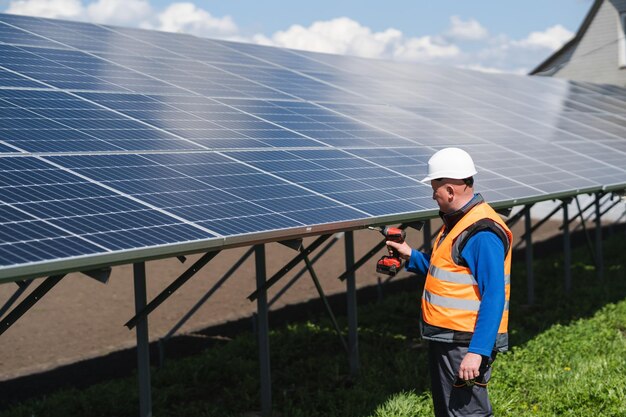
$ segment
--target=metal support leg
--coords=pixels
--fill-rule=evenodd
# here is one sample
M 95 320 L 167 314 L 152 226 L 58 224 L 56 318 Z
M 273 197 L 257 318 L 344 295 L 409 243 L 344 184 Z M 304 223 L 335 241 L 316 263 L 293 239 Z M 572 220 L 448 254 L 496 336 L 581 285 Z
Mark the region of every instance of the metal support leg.
M 545 223 L 555 214 L 562 208 L 562 205 L 554 208 L 549 214 L 532 226 L 530 233 L 533 233 L 540 227 Z M 521 245 L 522 241 L 525 241 L 527 231 L 520 239 L 514 247 L 514 251 L 516 249 Z
M 597 193 L 595 200 L 595 241 L 596 257 L 597 276 L 599 280 L 603 280 L 604 274 L 603 256 L 602 231 L 601 215 L 600 204 L 601 194 Z
M 578 210 L 578 214 L 574 218 L 580 217 L 580 226 L 582 227 L 590 254 L 594 265 L 597 269 L 598 263 L 597 265 L 596 254 L 594 251 L 592 243 L 586 226 L 586 222 L 584 216 L 584 210 L 581 209 L 578 197 L 576 195 L 575 199 Z M 593 203 L 587 207 L 592 207 Z M 572 221 L 570 218 L 570 223 Z
M 220 252 L 216 251 L 214 252 L 210 252 L 204 255 L 197 261 L 186 271 L 173 282 L 140 311 L 124 325 L 130 329 L 131 329 L 135 326 L 140 318 L 148 315 L 153 311 L 179 288 L 192 277 Z
M 140 417 L 152 417 L 151 390 L 150 367 L 148 327 L 148 317 L 145 315 L 138 318 L 136 325 L 137 351 L 138 365 L 139 388 L 140 408 Z M 146 285 L 145 262 L 133 264 L 134 278 L 135 302 L 135 310 L 137 314 L 145 308 L 147 302 L 146 289 Z
M 306 248 L 301 248 L 300 253 L 295 257 L 284 267 L 276 273 L 260 287 L 247 297 L 250 301 L 254 301 L 258 297 L 258 293 L 262 291 L 265 292 L 300 262 L 306 256 L 311 253 L 321 245 L 325 241 L 333 235 L 327 234 L 319 237 Z
M 569 200 L 567 200 L 562 202 L 563 214 L 563 228 L 564 250 L 564 266 L 565 288 L 565 293 L 570 293 L 571 289 L 571 245 L 570 238 L 569 223 L 568 208 Z
M 348 346 L 350 370 L 350 374 L 352 378 L 358 377 L 360 365 L 359 362 L 358 338 L 357 302 L 355 272 L 352 272 L 346 276 L 347 294 L 347 307 L 348 329 Z M 347 271 L 352 270 L 354 263 L 354 240 L 353 231 L 345 232 L 345 263 Z
M 270 308 L 275 302 L 279 300 L 286 291 L 298 281 L 300 277 L 304 275 L 307 271 L 307 267 L 305 266 L 292 277 L 287 284 L 279 290 L 269 302 Z M 341 239 L 343 238 L 344 233 L 338 233 L 333 236 L 332 240 L 323 247 L 311 260 L 313 264 L 319 259 Z
M 526 261 L 527 283 L 527 299 L 528 305 L 533 305 L 535 298 L 535 289 L 533 265 L 533 248 L 531 228 L 531 216 L 530 207 L 529 207 L 525 214 L 525 247 Z
M 254 252 L 254 248 L 252 246 L 238 261 L 234 263 L 232 267 L 212 286 L 209 290 L 172 328 L 165 336 L 160 339 L 158 344 L 159 350 L 159 367 L 163 366 L 165 358 L 165 344 L 200 308 L 238 269 Z
M 272 415 L 271 396 L 271 383 L 270 366 L 269 343 L 269 331 L 268 316 L 267 293 L 265 288 L 266 282 L 266 269 L 265 246 L 263 244 L 255 246 L 255 256 L 257 289 L 256 295 L 257 303 L 257 323 L 259 351 L 261 393 L 261 416 L 268 417 Z

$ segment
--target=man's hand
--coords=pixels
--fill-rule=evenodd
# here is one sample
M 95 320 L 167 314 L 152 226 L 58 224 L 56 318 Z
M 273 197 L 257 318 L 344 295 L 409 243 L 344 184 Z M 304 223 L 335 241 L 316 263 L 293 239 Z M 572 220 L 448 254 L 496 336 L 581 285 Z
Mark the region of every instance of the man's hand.
M 480 372 L 479 369 L 482 362 L 482 356 L 479 354 L 468 352 L 464 357 L 461 363 L 459 370 L 458 376 L 463 380 L 470 380 L 478 377 Z
M 389 250 L 389 255 L 391 256 L 393 255 L 392 250 L 393 249 L 397 250 L 401 258 L 407 260 L 410 258 L 412 249 L 409 245 L 405 242 L 400 243 L 391 241 L 387 241 L 386 244 Z

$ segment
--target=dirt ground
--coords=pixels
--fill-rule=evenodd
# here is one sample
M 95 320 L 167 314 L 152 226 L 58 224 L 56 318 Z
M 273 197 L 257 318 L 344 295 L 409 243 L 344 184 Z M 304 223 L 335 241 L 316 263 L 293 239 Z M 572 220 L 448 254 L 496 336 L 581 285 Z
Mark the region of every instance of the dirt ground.
M 134 314 L 134 298 L 132 265 L 114 267 L 108 283 L 104 284 L 80 274 L 69 274 L 5 333 L 0 338 L 0 381 L 8 381 L 17 377 L 41 372 L 88 358 L 93 358 L 136 345 L 135 333 L 123 326 Z M 238 248 L 222 252 L 183 286 L 172 295 L 149 316 L 150 341 L 162 338 L 249 248 Z M 254 257 L 252 255 L 238 270 L 200 309 L 178 332 L 185 333 L 229 321 L 251 316 L 256 310 L 256 304 L 246 298 L 255 288 Z M 201 255 L 191 255 L 183 265 L 176 258 L 147 262 L 148 301 L 152 299 L 191 265 Z M 327 295 L 345 292 L 345 283 L 336 279 L 344 269 L 344 240 L 340 239 L 315 265 L 316 272 Z M 305 274 L 271 308 L 276 309 L 286 305 L 299 303 L 319 297 L 309 274 Z M 276 243 L 266 244 L 267 272 L 268 278 L 295 256 L 296 252 Z M 355 255 L 357 259 L 382 239 L 378 233 L 366 230 L 355 231 Z M 382 254 L 382 250 L 357 272 L 357 285 L 360 288 L 377 284 L 378 276 L 375 271 L 375 262 Z M 535 242 L 558 233 L 558 222 L 543 226 L 534 236 Z M 274 286 L 268 294 L 270 298 L 305 265 L 301 264 Z M 17 288 L 14 284 L 0 285 L 0 303 L 4 303 Z M 407 241 L 414 247 L 421 244 L 423 233 L 409 228 Z M 514 228 L 514 235 L 522 236 L 523 222 Z M 406 276 L 407 272 L 401 272 L 398 277 Z M 314 239 L 307 238 L 305 245 Z

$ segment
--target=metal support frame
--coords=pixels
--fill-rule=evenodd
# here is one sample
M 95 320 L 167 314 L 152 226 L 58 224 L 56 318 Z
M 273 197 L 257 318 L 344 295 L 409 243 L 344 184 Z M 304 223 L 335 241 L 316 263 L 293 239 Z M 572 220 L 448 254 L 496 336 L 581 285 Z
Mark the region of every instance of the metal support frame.
M 602 194 L 596 192 L 595 199 L 595 244 L 596 254 L 595 259 L 597 276 L 599 280 L 603 280 L 604 278 L 603 246 L 602 239 L 601 205 L 600 201 Z
M 525 249 L 526 261 L 527 283 L 527 301 L 528 305 L 534 305 L 535 299 L 535 288 L 533 264 L 533 254 L 532 233 L 530 232 L 532 224 L 531 219 L 531 209 L 532 205 L 528 205 L 523 212 L 525 212 L 524 218 L 525 220 Z
M 160 339 L 158 343 L 159 353 L 159 363 L 161 367 L 165 359 L 165 344 L 198 310 L 232 275 L 254 252 L 254 247 L 250 247 L 242 257 L 236 262 L 232 266 L 199 300 L 172 328 L 167 334 Z
M 525 242 L 527 235 L 530 234 L 534 233 L 537 229 L 547 222 L 552 216 L 562 209 L 562 205 L 560 205 L 555 208 L 546 216 L 541 220 L 531 227 L 530 230 L 525 232 L 520 238 L 520 239 L 513 249 L 515 249 L 519 248 L 519 246 L 523 243 L 521 242 Z
M 383 239 L 357 261 L 354 263 L 350 269 L 348 269 L 338 277 L 339 280 L 344 281 L 348 275 L 354 273 L 358 269 L 370 259 L 384 247 L 386 246 L 386 241 Z M 408 224 L 401 224 L 398 229 L 406 229 L 408 226 Z
M 350 354 L 349 349 L 344 337 L 334 315 L 327 298 L 324 293 L 320 283 L 314 270 L 311 262 L 308 257 L 303 248 L 299 249 L 303 255 L 303 258 L 313 281 L 319 296 L 321 298 L 327 313 L 340 340 L 347 354 Z
M 582 225 L 584 221 L 584 213 L 588 210 L 595 205 L 595 199 L 582 209 L 581 210 L 580 204 L 578 198 L 578 196 L 573 197 L 577 202 L 578 213 L 574 216 L 569 218 L 568 223 L 572 223 L 573 222 L 580 217 L 581 221 L 580 225 Z M 559 226 L 559 230 L 563 230 L 563 226 Z M 577 225 L 576 225 L 574 231 L 579 226 Z
M 347 275 L 346 280 L 347 311 L 348 329 L 348 351 L 350 370 L 350 377 L 355 378 L 360 374 L 360 364 L 358 346 L 358 330 L 357 303 L 356 284 L 355 273 L 353 272 Z M 354 236 L 352 231 L 345 232 L 345 262 L 346 270 L 351 270 L 354 264 Z
M 352 274 L 368 261 L 386 245 L 385 240 L 380 240 L 382 241 L 377 244 L 357 261 L 353 264 L 351 269 L 347 270 L 337 278 L 342 281 L 346 280 L 347 276 L 350 274 Z M 402 228 L 403 225 L 399 227 Z
M 306 248 L 302 249 L 299 254 L 295 257 L 284 267 L 276 273 L 268 280 L 264 283 L 262 288 L 258 288 L 247 297 L 250 301 L 256 300 L 261 290 L 265 293 L 270 288 L 301 261 L 318 247 L 325 241 L 333 235 L 328 234 L 327 235 L 323 235 L 318 238 Z
M 584 235 L 586 240 L 586 242 L 592 261 L 597 268 L 598 262 L 597 264 L 596 256 L 586 225 L 586 220 L 583 214 L 583 210 L 581 209 L 579 200 L 577 195 L 575 199 L 578 210 L 579 211 L 576 217 L 580 217 L 580 224 L 583 230 Z M 593 202 L 587 207 L 591 207 L 595 204 Z M 572 221 L 570 218 L 570 223 Z
M 18 286 L 17 290 L 13 293 L 5 303 L 0 309 L 0 319 L 19 298 L 33 281 L 34 280 L 27 280 L 25 281 L 17 281 L 16 283 Z
M 294 275 L 274 296 L 269 302 L 270 307 L 290 288 L 307 272 L 307 268 L 305 265 L 299 272 Z M 333 237 L 331 241 L 326 244 L 311 260 L 313 264 L 319 259 L 339 241 L 344 235 L 344 233 L 336 233 Z
M 103 268 L 85 271 L 81 271 L 82 273 L 91 278 L 103 284 L 107 284 L 110 277 L 112 270 L 111 266 Z
M 145 262 L 133 264 L 135 301 L 135 310 L 137 314 L 136 329 L 139 390 L 140 410 L 140 417 L 152 417 L 152 411 L 151 388 L 150 367 L 149 339 L 148 330 L 148 316 L 138 314 L 145 309 L 147 297 L 146 294 L 146 283 Z
M 36 288 L 20 303 L 10 312 L 3 318 L 0 324 L 0 335 L 5 332 L 24 314 L 31 308 L 56 285 L 65 275 L 61 274 L 62 275 L 54 275 L 47 278 Z
M 300 250 L 302 246 L 303 240 L 302 238 L 294 238 L 296 239 L 291 239 L 279 241 L 276 243 L 278 243 L 289 248 L 293 250 L 298 251 Z
M 158 295 L 146 306 L 124 325 L 130 329 L 136 326 L 137 323 L 140 318 L 148 315 L 162 303 L 179 288 L 199 271 L 203 267 L 221 251 L 213 251 L 205 254 L 180 276 Z
M 257 331 L 259 350 L 260 376 L 261 388 L 260 392 L 261 400 L 261 413 L 262 417 L 270 417 L 272 413 L 271 384 L 269 345 L 269 334 L 268 311 L 266 281 L 266 270 L 265 245 L 261 244 L 254 247 L 255 253 L 255 259 L 257 292 L 256 296 L 257 304 Z
M 418 230 L 422 230 L 424 234 L 424 242 L 417 250 L 426 250 L 428 251 L 432 249 L 432 240 L 440 233 L 437 231 L 433 234 L 430 233 L 431 229 L 431 224 L 429 220 L 411 224 L 403 224 L 399 226 L 400 229 L 404 229 L 408 227 L 413 227 Z M 353 274 L 359 268 L 372 258 L 376 253 L 386 245 L 386 241 L 382 240 L 356 262 L 348 269 L 337 278 L 343 281 L 346 279 L 349 274 Z M 382 301 L 383 295 L 383 286 L 390 282 L 395 276 L 390 276 L 383 281 L 379 276 L 377 279 L 377 285 L 378 299 Z
M 525 207 L 518 212 L 512 217 L 508 218 L 505 222 L 507 226 L 507 227 L 512 228 L 521 218 L 526 216 L 526 215 L 534 205 L 534 203 L 533 203 L 523 206 Z
M 582 218 L 587 221 L 595 221 L 595 214 L 596 216 L 595 209 L 588 214 L 585 214 Z M 595 206 L 595 197 L 586 207 L 582 209 L 582 212 L 585 213 L 591 208 Z M 573 231 L 577 231 L 579 227 L 582 227 L 582 222 L 577 224 L 576 224 L 572 230 Z M 610 201 L 610 197 L 603 202 L 600 203 L 600 207 L 601 206 Z M 562 230 L 562 227 L 560 225 L 559 230 Z M 570 219 L 570 224 L 572 221 L 572 219 Z
M 571 274 L 571 244 L 570 240 L 569 219 L 568 205 L 571 199 L 563 199 L 561 205 L 563 212 L 563 234 L 564 262 L 563 260 L 564 274 L 565 292 L 570 294 L 571 290 L 572 279 Z
M 621 198 L 618 198 L 617 201 L 613 202 L 610 206 L 604 209 L 601 213 L 601 217 L 602 217 L 609 211 L 614 207 L 621 203 L 622 202 Z M 624 213 L 620 218 L 625 216 L 624 215 L 626 214 L 626 205 Z

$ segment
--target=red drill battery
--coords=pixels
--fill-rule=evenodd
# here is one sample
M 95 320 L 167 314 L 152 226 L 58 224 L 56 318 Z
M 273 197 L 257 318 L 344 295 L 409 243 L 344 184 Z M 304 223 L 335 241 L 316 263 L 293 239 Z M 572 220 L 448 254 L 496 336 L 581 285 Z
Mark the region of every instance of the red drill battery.
M 402 267 L 402 262 L 400 258 L 389 256 L 383 256 L 377 261 L 376 268 L 376 272 L 381 273 L 392 276 L 395 276 Z

